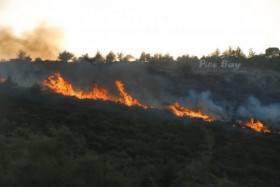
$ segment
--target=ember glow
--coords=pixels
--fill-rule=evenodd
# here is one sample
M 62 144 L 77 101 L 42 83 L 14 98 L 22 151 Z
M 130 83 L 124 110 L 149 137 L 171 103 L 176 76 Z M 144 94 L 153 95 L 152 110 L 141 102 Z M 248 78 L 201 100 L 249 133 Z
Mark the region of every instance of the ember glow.
M 262 122 L 258 121 L 254 121 L 254 118 L 252 118 L 251 117 L 250 122 L 246 122 L 245 125 L 245 126 L 250 128 L 258 132 L 269 133 L 271 133 L 271 129 L 270 131 L 267 126 L 265 126 Z
M 183 117 L 187 116 L 191 118 L 197 118 L 205 120 L 203 121 L 211 122 L 215 120 L 215 119 L 208 115 L 201 113 L 203 112 L 198 111 L 198 112 L 190 110 L 190 109 L 180 106 L 181 105 L 177 102 L 173 103 L 175 104 L 169 105 L 168 104 L 167 108 L 174 113 L 176 116 Z
M 92 99 L 97 100 L 110 101 L 118 103 L 121 103 L 128 106 L 137 106 L 142 107 L 146 109 L 148 107 L 142 104 L 136 99 L 127 93 L 124 87 L 124 84 L 120 81 L 119 80 L 115 82 L 117 87 L 120 94 L 120 97 L 116 97 L 109 95 L 107 90 L 96 85 L 93 88 L 90 92 L 86 92 L 86 91 L 73 88 L 72 84 L 68 82 L 62 77 L 60 73 L 57 73 L 53 75 L 48 77 L 48 79 L 41 82 L 42 86 L 43 86 L 57 93 L 68 96 L 74 96 L 80 99 Z

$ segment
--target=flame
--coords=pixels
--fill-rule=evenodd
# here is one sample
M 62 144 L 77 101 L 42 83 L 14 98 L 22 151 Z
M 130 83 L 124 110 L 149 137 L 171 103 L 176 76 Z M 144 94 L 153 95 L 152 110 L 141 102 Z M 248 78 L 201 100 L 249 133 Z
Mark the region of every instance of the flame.
M 55 75 L 49 76 L 47 80 L 42 81 L 42 85 L 57 93 L 59 93 L 68 96 L 74 96 L 80 99 L 97 99 L 106 101 L 109 100 L 114 100 L 114 98 L 109 96 L 107 90 L 103 88 L 101 88 L 96 85 L 94 87 L 91 92 L 86 92 L 82 90 L 74 89 L 72 85 L 70 83 L 63 79 L 63 78 L 60 73 L 56 73 Z
M 178 102 L 173 103 L 175 104 L 169 105 L 166 107 L 177 116 L 182 117 L 187 116 L 193 118 L 199 118 L 205 120 L 203 121 L 211 122 L 215 120 L 215 119 L 211 117 L 208 115 L 201 113 L 203 112 L 198 111 L 198 112 L 190 110 L 190 109 L 182 107 Z
M 267 126 L 266 126 L 262 123 L 259 121 L 254 122 L 254 118 L 252 118 L 251 117 L 250 122 L 246 122 L 245 125 L 245 126 L 250 128 L 258 132 L 271 133 L 271 129 L 270 131 Z
M 128 106 L 138 106 L 142 107 L 146 109 L 148 107 L 142 104 L 136 99 L 129 95 L 126 91 L 122 82 L 118 80 L 117 82 L 116 80 L 116 85 L 120 94 L 121 97 L 119 98 L 109 95 L 107 90 L 105 88 L 101 88 L 97 85 L 95 85 L 91 92 L 85 92 L 85 91 L 73 88 L 73 86 L 62 77 L 60 73 L 55 73 L 55 74 L 48 77 L 48 79 L 41 82 L 42 86 L 43 86 L 57 93 L 59 93 L 68 96 L 74 96 L 80 99 L 92 99 L 97 100 L 110 101 L 124 104 Z
M 138 106 L 144 108 L 144 109 L 151 108 L 142 104 L 136 99 L 134 98 L 126 92 L 123 82 L 119 80 L 115 81 L 115 83 L 119 92 L 120 96 L 116 97 L 109 94 L 107 90 L 96 85 L 92 89 L 91 91 L 87 92 L 79 89 L 75 89 L 72 85 L 63 78 L 60 73 L 56 73 L 48 77 L 47 80 L 41 81 L 41 85 L 55 92 L 68 96 L 74 96 L 80 99 L 90 99 L 108 101 L 119 103 L 129 106 L 129 107 L 134 106 Z M 197 112 L 181 106 L 178 102 L 173 103 L 175 104 L 165 106 L 175 115 L 181 117 L 187 116 L 193 118 L 198 118 L 203 120 L 207 122 L 211 122 L 215 120 L 214 118 L 208 115 L 201 112 L 202 111 L 197 111 Z M 259 121 L 254 122 L 254 118 L 251 118 L 250 122 L 246 122 L 242 128 L 248 127 L 258 132 L 271 133 L 271 131 L 264 124 Z M 0 83 L 6 81 L 5 79 L 0 77 Z M 280 132 L 274 132 L 279 134 Z
M 128 106 L 139 106 L 144 108 L 148 108 L 147 106 L 143 105 L 136 99 L 129 95 L 126 91 L 122 82 L 118 80 L 115 83 L 122 98 L 119 101 L 124 104 Z

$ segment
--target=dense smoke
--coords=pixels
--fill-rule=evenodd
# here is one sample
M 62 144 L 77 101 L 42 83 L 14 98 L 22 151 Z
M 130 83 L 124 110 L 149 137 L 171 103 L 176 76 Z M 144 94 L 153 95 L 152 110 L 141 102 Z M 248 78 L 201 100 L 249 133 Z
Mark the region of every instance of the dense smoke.
M 21 36 L 16 36 L 11 28 L 5 27 L 0 27 L 0 59 L 6 59 L 15 58 L 17 55 L 17 51 L 21 50 L 25 51 L 31 58 L 35 58 L 39 57 L 43 59 L 56 59 L 58 55 L 61 50 L 61 46 L 63 35 L 61 29 L 54 27 L 49 26 L 45 24 L 41 24 L 31 31 L 23 33 Z

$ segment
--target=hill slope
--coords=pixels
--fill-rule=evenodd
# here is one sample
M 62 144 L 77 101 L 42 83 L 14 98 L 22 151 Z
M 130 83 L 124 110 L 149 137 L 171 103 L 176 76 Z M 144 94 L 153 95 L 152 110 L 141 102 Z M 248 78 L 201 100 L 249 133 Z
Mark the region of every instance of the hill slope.
M 15 87 L 9 89 L 1 84 L 0 91 L 0 186 L 253 186 L 280 186 L 280 136 L 272 134 L 263 134 L 255 133 L 247 129 L 232 128 L 230 124 L 219 122 L 207 123 L 195 120 L 175 118 L 169 111 L 146 110 L 126 107 L 118 104 L 76 99 L 39 91 L 33 88 L 28 89 Z

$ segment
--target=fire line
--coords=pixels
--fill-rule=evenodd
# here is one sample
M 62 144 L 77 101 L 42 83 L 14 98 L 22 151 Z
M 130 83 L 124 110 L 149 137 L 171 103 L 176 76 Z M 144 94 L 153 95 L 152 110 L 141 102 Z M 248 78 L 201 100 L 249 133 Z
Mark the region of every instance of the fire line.
M 71 84 L 62 77 L 60 73 L 55 73 L 55 74 L 48 77 L 48 79 L 41 82 L 42 86 L 43 86 L 57 93 L 68 96 L 74 96 L 80 99 L 92 99 L 97 100 L 110 101 L 118 103 L 121 103 L 130 107 L 131 106 L 137 106 L 142 107 L 146 109 L 148 107 L 142 104 L 136 99 L 127 93 L 124 87 L 124 84 L 119 80 L 115 82 L 119 92 L 120 96 L 121 97 L 117 97 L 111 96 L 105 88 L 102 88 L 97 85 L 94 86 L 90 92 L 87 92 L 79 89 L 75 89 Z
M 207 122 L 211 122 L 215 120 L 215 119 L 210 116 L 199 111 L 198 112 L 190 110 L 190 109 L 182 107 L 178 102 L 173 103 L 175 104 L 169 105 L 166 107 L 177 116 L 182 117 L 187 116 L 191 118 L 197 118 L 202 119 Z

